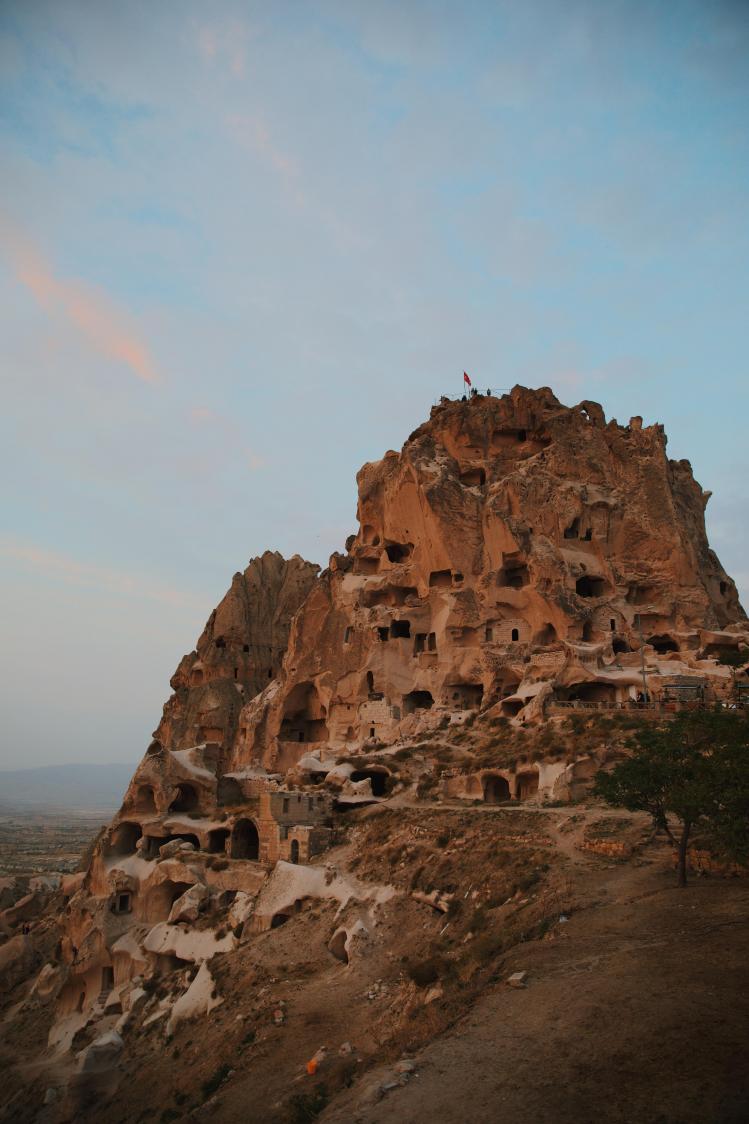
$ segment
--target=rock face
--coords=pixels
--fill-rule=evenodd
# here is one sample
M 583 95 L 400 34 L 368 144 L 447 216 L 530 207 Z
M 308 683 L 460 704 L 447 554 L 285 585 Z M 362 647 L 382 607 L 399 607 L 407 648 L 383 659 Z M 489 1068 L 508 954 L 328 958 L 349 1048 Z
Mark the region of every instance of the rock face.
M 207 741 L 228 746 L 233 742 L 240 706 L 265 688 L 278 670 L 286 650 L 291 620 L 314 584 L 320 568 L 296 556 L 287 561 L 277 552 L 268 552 L 252 560 L 245 571 L 234 575 L 230 589 L 209 618 L 193 652 L 183 657 L 171 680 L 174 693 L 165 705 L 162 719 L 153 735 L 159 746 L 171 750 L 184 749 Z
M 694 480 L 689 462 L 668 460 L 663 426 L 606 422 L 601 406 L 591 402 L 564 408 L 549 389 L 533 391 L 518 387 L 501 398 L 475 396 L 464 402 L 443 401 L 398 453 L 392 452 L 359 471 L 358 534 L 348 541 L 346 555 L 334 555 L 295 621 L 280 680 L 242 710 L 233 761 L 286 769 L 312 750 L 354 751 L 374 742 L 390 744 L 448 712 L 499 704 L 503 715 L 524 721 L 540 713 L 541 707 L 578 700 L 617 703 L 662 690 L 678 673 L 725 684 L 729 670 L 699 658 L 737 644 L 746 620 L 733 583 L 709 547 L 703 518 L 708 496 Z M 640 648 L 646 664 L 644 686 Z

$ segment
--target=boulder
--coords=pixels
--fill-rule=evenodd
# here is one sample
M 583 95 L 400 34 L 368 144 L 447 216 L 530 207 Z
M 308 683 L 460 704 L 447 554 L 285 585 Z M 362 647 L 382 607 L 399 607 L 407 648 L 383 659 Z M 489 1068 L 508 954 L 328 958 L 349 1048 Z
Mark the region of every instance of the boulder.
M 210 897 L 210 893 L 207 887 L 201 883 L 196 883 L 183 893 L 173 904 L 168 919 L 169 923 L 185 922 L 190 923 L 195 923 L 200 913 L 204 911 Z

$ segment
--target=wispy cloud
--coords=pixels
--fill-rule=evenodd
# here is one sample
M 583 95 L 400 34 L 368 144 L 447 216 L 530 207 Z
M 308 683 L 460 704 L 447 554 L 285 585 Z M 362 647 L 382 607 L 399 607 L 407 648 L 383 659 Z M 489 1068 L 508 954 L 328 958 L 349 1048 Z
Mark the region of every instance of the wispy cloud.
M 214 437 L 221 443 L 222 447 L 227 448 L 237 454 L 248 468 L 253 471 L 264 467 L 265 462 L 245 442 L 240 428 L 235 423 L 208 407 L 202 405 L 191 408 L 190 415 L 191 422 L 196 426 L 212 431 Z
M 153 357 L 126 313 L 100 289 L 86 284 L 78 280 L 56 276 L 52 265 L 22 231 L 6 218 L 0 216 L 0 239 L 17 281 L 29 290 L 42 308 L 51 316 L 62 316 L 95 352 L 106 358 L 122 364 L 137 378 L 145 382 L 157 382 L 158 374 Z
M 71 556 L 41 547 L 33 542 L 7 536 L 0 538 L 0 556 L 26 570 L 35 572 L 48 580 L 88 589 L 180 607 L 193 605 L 203 607 L 203 600 L 171 587 L 160 585 L 124 572 L 81 561 Z
M 248 30 L 244 24 L 233 22 L 220 27 L 216 26 L 204 25 L 198 28 L 196 37 L 199 54 L 207 64 L 227 70 L 236 78 L 243 78 L 246 74 Z
M 225 120 L 226 129 L 232 139 L 240 146 L 251 153 L 273 169 L 281 178 L 288 189 L 292 190 L 295 201 L 300 206 L 306 206 L 306 197 L 299 184 L 299 170 L 296 160 L 278 146 L 268 126 L 261 117 L 244 114 L 229 114 Z

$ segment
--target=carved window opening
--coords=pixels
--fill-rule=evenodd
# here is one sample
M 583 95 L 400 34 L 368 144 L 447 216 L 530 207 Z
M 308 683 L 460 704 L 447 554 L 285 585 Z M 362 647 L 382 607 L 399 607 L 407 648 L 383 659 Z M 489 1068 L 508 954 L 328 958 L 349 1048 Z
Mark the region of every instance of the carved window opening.
M 197 790 L 192 785 L 183 783 L 177 785 L 177 794 L 171 803 L 168 809 L 169 813 L 177 813 L 193 811 L 197 809 L 199 803 Z
M 427 710 L 432 708 L 433 704 L 433 696 L 429 691 L 421 690 L 416 690 L 409 693 L 403 697 L 403 711 L 404 715 L 408 715 L 419 709 Z
M 392 542 L 385 545 L 385 552 L 390 562 L 396 564 L 403 562 L 409 557 L 413 549 L 412 544 L 405 544 Z
M 576 580 L 576 592 L 579 596 L 587 598 L 596 598 L 604 595 L 606 591 L 606 582 L 601 578 L 588 575 L 584 575 Z
M 402 619 L 398 620 L 392 620 L 390 627 L 390 633 L 393 638 L 410 638 L 410 622 L 406 619 Z
M 430 588 L 441 589 L 449 588 L 452 584 L 452 575 L 450 570 L 442 570 L 438 571 L 434 571 L 430 573 L 429 584 Z

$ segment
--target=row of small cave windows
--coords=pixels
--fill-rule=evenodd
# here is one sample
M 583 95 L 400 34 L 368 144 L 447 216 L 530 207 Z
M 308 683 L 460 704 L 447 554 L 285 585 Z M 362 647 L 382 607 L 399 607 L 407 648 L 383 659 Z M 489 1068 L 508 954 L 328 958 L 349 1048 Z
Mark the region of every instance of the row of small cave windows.
M 386 642 L 392 638 L 410 638 L 410 621 L 401 619 L 392 621 L 389 627 L 387 626 L 378 627 L 376 631 L 381 642 Z M 414 654 L 419 654 L 426 651 L 433 652 L 437 651 L 436 632 L 416 633 L 414 637 Z M 344 633 L 344 643 L 350 643 L 354 631 L 353 626 L 347 626 Z M 492 626 L 485 626 L 485 639 L 488 643 L 494 640 L 494 631 Z M 520 638 L 520 630 L 512 627 L 510 636 L 511 642 L 518 642 Z

